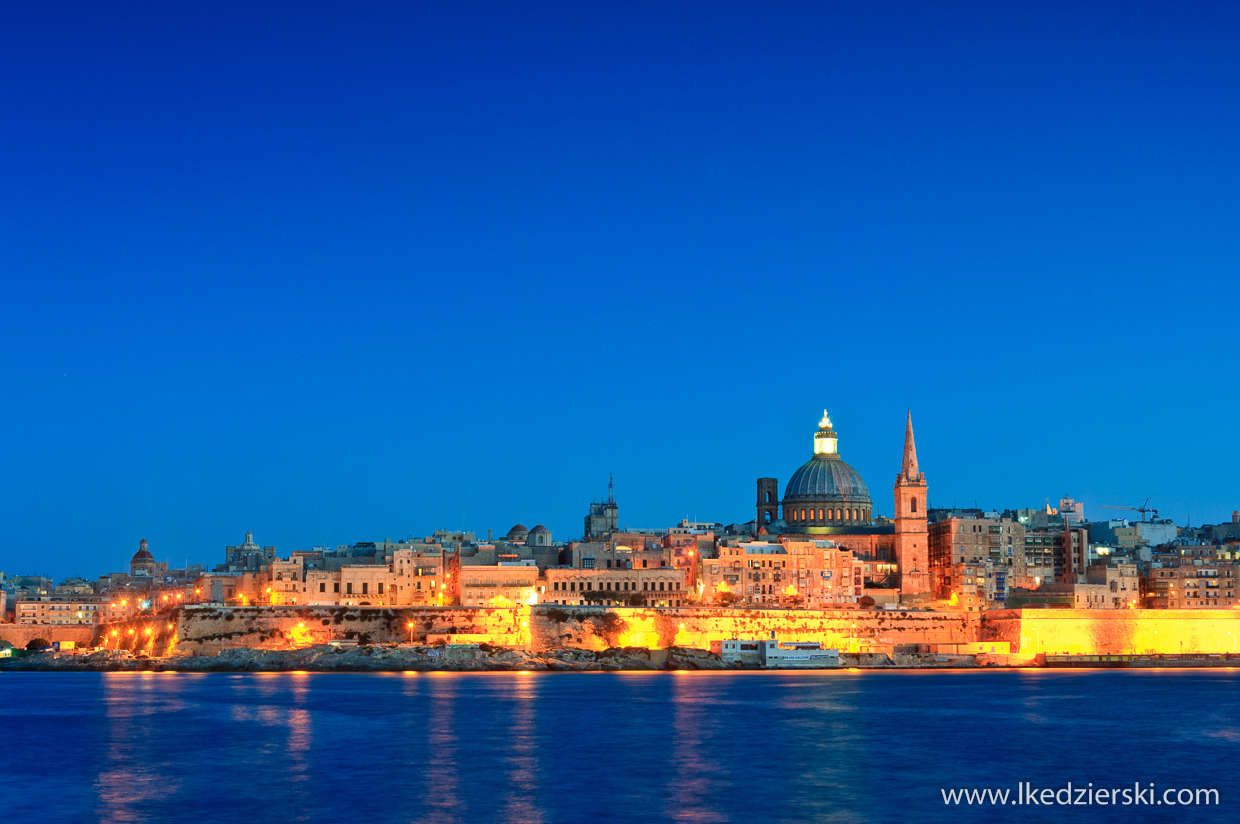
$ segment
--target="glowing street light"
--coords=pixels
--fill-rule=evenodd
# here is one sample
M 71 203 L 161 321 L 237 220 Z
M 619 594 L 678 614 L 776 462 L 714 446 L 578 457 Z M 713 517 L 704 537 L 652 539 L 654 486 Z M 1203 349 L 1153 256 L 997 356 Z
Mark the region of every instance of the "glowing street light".
M 409 630 L 409 643 L 412 644 L 413 640 L 413 632 L 414 622 L 411 621 L 406 624 Z

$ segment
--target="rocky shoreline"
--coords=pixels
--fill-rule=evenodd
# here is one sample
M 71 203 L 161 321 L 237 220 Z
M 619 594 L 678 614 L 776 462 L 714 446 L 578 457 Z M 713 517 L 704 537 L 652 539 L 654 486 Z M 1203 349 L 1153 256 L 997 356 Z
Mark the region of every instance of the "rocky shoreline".
M 218 656 L 174 656 L 163 658 L 137 658 L 125 651 L 105 650 L 85 654 L 45 653 L 0 662 L 0 671 L 88 671 L 223 672 L 403 672 L 564 671 L 721 670 L 742 668 L 725 664 L 716 653 L 698 649 L 673 647 L 669 649 L 651 651 L 644 648 L 618 648 L 597 652 L 575 649 L 561 649 L 538 654 L 521 649 L 485 646 L 465 649 L 409 645 L 376 645 L 353 647 L 318 645 L 292 650 L 270 650 L 243 648 L 225 650 Z

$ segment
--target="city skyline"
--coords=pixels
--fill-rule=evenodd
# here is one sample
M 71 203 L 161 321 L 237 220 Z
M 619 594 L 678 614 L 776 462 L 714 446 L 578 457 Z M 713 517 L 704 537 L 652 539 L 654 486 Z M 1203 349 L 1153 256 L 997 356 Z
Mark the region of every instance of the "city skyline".
M 898 466 L 904 410 L 913 409 L 935 505 L 1032 506 L 1068 492 L 1088 505 L 1153 502 L 1177 523 L 1224 521 L 1236 506 L 1229 470 L 1240 456 L 1231 432 L 1230 331 L 1208 310 L 1236 302 L 1239 91 L 1230 83 L 1240 11 L 1226 7 L 1133 15 L 1119 8 L 974 9 L 967 21 L 926 9 L 663 9 L 656 27 L 638 10 L 546 6 L 547 15 L 459 7 L 298 13 L 293 5 L 221 15 L 185 8 L 147 16 L 82 6 L 63 18 L 35 6 L 4 10 L 0 70 L 14 127 L 1 133 L 0 350 L 5 386 L 0 568 L 76 571 L 102 553 L 125 554 L 142 535 L 180 557 L 206 556 L 248 529 L 283 548 L 538 521 L 567 536 L 613 472 L 626 521 L 671 523 L 686 516 L 730 520 L 749 512 L 753 477 L 786 477 L 801 461 L 817 408 L 833 410 L 847 460 L 878 487 Z
M 306 551 L 314 547 L 331 548 L 369 541 L 387 541 L 418 540 L 430 536 L 438 530 L 474 532 L 478 541 L 501 540 L 509 528 L 525 522 L 518 520 L 507 524 L 480 527 L 472 524 L 437 524 L 425 529 L 396 534 L 350 536 L 341 540 L 317 541 L 302 545 L 287 545 L 259 532 L 259 544 L 274 547 L 282 553 Z M 665 529 L 682 519 L 692 522 L 714 522 L 726 525 L 740 525 L 754 519 L 752 488 L 747 516 L 718 517 L 713 513 L 689 513 L 662 520 L 655 518 L 643 520 L 640 515 L 629 518 L 621 514 L 620 528 L 648 529 Z M 215 556 L 220 547 L 205 548 L 201 555 L 171 547 L 154 546 L 154 560 L 165 562 L 170 567 L 199 564 L 209 571 L 218 560 Z M 974 509 L 999 511 L 1021 509 L 1040 509 L 1043 505 L 1036 502 L 1024 506 L 1008 502 L 993 504 L 981 501 L 963 502 L 955 500 L 948 502 L 936 500 L 932 490 L 927 496 L 926 505 L 935 510 Z M 58 580 L 83 575 L 88 578 L 103 571 L 109 562 L 102 559 L 116 555 L 128 558 L 129 548 L 118 547 L 117 552 L 88 556 L 87 564 L 104 565 L 97 570 L 79 570 L 54 574 L 45 568 L 23 567 L 17 574 L 46 575 Z M 1126 504 L 1119 506 L 1080 501 L 1084 506 L 1087 520 L 1100 521 L 1126 519 L 1132 521 L 1145 518 L 1135 510 L 1143 501 L 1134 501 L 1130 511 L 1120 511 Z M 551 532 L 557 542 L 569 540 L 586 540 L 578 517 L 573 528 L 563 524 L 552 525 Z M 894 511 L 885 493 L 875 494 L 873 517 L 890 520 Z M 591 502 L 609 500 L 613 492 L 613 477 L 609 476 L 608 493 L 591 497 Z M 1043 502 L 1046 508 L 1058 508 L 1060 497 L 1044 496 Z M 832 425 L 825 409 L 819 427 Z M 543 525 L 544 519 L 526 518 L 530 525 Z M 781 490 L 789 478 L 780 476 L 775 478 Z M 148 547 L 148 536 L 143 534 L 140 541 L 144 549 Z M 579 516 L 588 509 L 584 500 L 578 508 Z M 1157 517 L 1168 518 L 1166 514 L 1155 506 Z M 236 536 L 224 536 L 224 547 L 230 546 L 227 542 Z M 246 540 L 256 531 L 246 527 Z M 200 536 L 197 546 L 203 547 L 204 543 Z M 422 520 L 433 519 L 434 515 L 426 515 Z M 1225 522 L 1227 518 L 1219 517 L 1217 523 Z M 629 512 L 623 506 L 620 513 Z M 833 438 L 838 433 L 830 431 Z M 912 419 L 909 411 L 909 427 Z M 914 468 L 917 460 L 914 452 Z M 1202 524 L 1214 522 L 1207 520 Z

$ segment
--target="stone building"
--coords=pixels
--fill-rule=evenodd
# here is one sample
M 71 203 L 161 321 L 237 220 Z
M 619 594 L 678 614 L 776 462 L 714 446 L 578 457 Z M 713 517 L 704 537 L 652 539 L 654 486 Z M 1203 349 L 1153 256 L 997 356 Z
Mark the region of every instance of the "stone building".
M 863 562 L 849 549 L 829 540 L 800 540 L 793 536 L 780 536 L 778 543 L 762 542 L 743 543 L 729 540 L 718 548 L 719 558 L 703 560 L 701 567 L 701 601 L 705 603 L 817 608 L 828 608 L 855 604 L 863 594 Z
M 261 547 L 254 542 L 252 532 L 247 532 L 241 545 L 225 547 L 225 564 L 216 567 L 217 572 L 257 572 L 276 558 L 276 550 L 274 546 Z
M 483 566 L 461 566 L 460 571 L 460 605 L 466 607 L 482 607 L 487 606 L 500 607 L 531 603 L 536 602 L 536 588 L 538 584 L 538 567 L 532 562 L 519 562 L 513 565 Z
M 618 531 L 618 507 L 614 497 L 613 481 L 609 479 L 608 495 L 605 502 L 592 502 L 588 513 L 584 520 L 584 541 L 590 541 L 606 538 L 613 532 Z
M 526 545 L 533 547 L 549 547 L 553 546 L 552 533 L 544 526 L 540 524 L 530 530 L 526 538 Z
M 132 556 L 129 567 L 129 573 L 131 577 L 151 577 L 156 575 L 159 570 L 160 565 L 149 551 L 147 539 L 141 538 L 138 551 Z
M 589 569 L 555 568 L 546 570 L 546 589 L 540 595 L 540 602 L 569 605 L 595 604 L 630 604 L 638 596 L 643 605 L 657 607 L 679 607 L 685 605 L 688 595 L 685 572 L 679 569 L 669 567 L 658 569 Z
M 1111 565 L 1095 564 L 1087 570 L 1085 583 L 1074 584 L 1074 606 L 1079 609 L 1121 609 L 1136 608 L 1140 602 L 1140 578 L 1135 564 L 1120 564 Z
M 1237 603 L 1237 571 L 1240 567 L 1232 564 L 1205 564 L 1185 563 L 1177 566 L 1152 568 L 1147 571 L 1141 582 L 1141 605 L 1146 608 L 1159 609 L 1232 609 Z
M 856 556 L 895 564 L 894 581 L 898 583 L 902 601 L 916 602 L 930 597 L 929 548 L 927 532 L 927 481 L 918 464 L 910 412 L 907 418 L 903 459 L 894 489 L 895 518 L 887 523 L 876 518 L 868 488 L 858 472 L 839 457 L 837 432 L 825 411 L 814 436 L 812 457 L 794 472 L 780 500 L 777 478 L 760 478 L 757 482 L 757 518 L 754 531 L 758 535 L 797 535 L 826 538 L 852 551 Z
M 30 625 L 91 625 L 98 622 L 104 599 L 93 595 L 69 595 L 65 596 L 45 595 L 18 599 L 15 605 L 15 623 Z
M 443 551 L 436 546 L 418 543 L 416 551 L 411 545 L 395 549 L 391 554 L 389 563 L 346 564 L 326 570 L 307 570 L 303 571 L 302 594 L 298 600 L 285 602 L 314 605 L 371 606 L 433 606 L 454 605 L 456 598 L 453 575 L 458 566 L 456 553 Z M 274 577 L 284 568 L 272 565 L 273 587 L 279 583 Z

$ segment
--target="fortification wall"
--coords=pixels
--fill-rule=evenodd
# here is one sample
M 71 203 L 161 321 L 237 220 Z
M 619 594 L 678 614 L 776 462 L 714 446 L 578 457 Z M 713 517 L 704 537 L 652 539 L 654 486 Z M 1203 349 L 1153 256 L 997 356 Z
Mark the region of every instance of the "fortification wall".
M 664 648 L 672 645 L 709 649 L 712 641 L 734 638 L 769 638 L 773 631 L 781 641 L 811 641 L 846 649 L 852 641 L 871 641 L 882 645 L 960 643 L 977 640 L 981 614 L 964 612 L 907 612 L 876 610 L 811 610 L 691 608 L 678 609 L 559 607 L 546 605 L 533 608 L 531 619 L 531 648 L 536 651 L 573 647 L 597 650 L 621 646 Z
M 1240 651 L 1240 610 L 1072 610 L 1042 609 L 978 612 L 939 612 L 868 610 L 788 610 L 770 609 L 579 607 L 544 606 L 501 608 L 357 608 L 317 607 L 183 608 L 161 616 L 100 627 L 101 644 L 161 656 L 175 651 L 210 653 L 232 647 L 279 649 L 349 639 L 365 642 L 401 642 L 416 641 L 461 639 L 530 649 L 539 652 L 568 647 L 595 650 L 628 646 L 658 649 L 676 646 L 710 649 L 711 642 L 731 638 L 769 638 L 772 632 L 782 641 L 812 641 L 843 649 L 870 642 L 880 645 L 964 643 L 974 641 L 1008 641 L 1014 654 L 1058 653 L 1083 654 L 1214 653 Z M 90 643 L 92 631 L 90 627 L 65 627 L 0 625 L 0 636 L 20 647 L 34 637 Z
M 1026 609 L 982 613 L 981 640 L 1010 641 L 1012 652 L 1064 654 L 1150 654 L 1227 653 L 1239 651 L 1237 641 L 1240 634 L 1240 610 L 1112 610 Z
M 101 628 L 101 645 L 111 648 L 120 648 L 160 655 L 173 651 L 213 653 L 225 648 L 241 647 L 277 649 L 351 639 L 367 642 L 425 642 L 428 635 L 468 634 L 486 636 L 494 645 L 523 646 L 528 642 L 527 620 L 518 609 L 406 608 L 267 607 L 211 608 L 187 607 L 162 616 L 115 623 Z
M 71 641 L 80 646 L 91 646 L 94 626 L 32 625 L 0 624 L 0 640 L 8 641 L 16 648 L 24 648 L 33 639 L 42 638 L 51 642 L 62 641 Z

